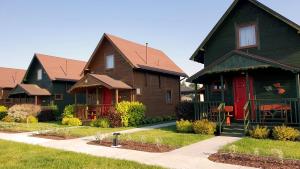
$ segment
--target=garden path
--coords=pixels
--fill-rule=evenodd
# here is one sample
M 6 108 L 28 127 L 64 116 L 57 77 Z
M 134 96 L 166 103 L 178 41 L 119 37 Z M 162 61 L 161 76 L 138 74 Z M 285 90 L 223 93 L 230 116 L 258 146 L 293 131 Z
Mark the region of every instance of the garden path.
M 142 163 L 152 165 L 157 165 L 168 168 L 179 169 L 250 169 L 249 167 L 245 167 L 227 164 L 216 163 L 209 160 L 208 159 L 209 154 L 217 152 L 220 147 L 224 145 L 235 141 L 239 139 L 234 137 L 224 137 L 222 136 L 216 137 L 193 144 L 170 152 L 162 153 L 153 153 L 138 151 L 122 149 L 91 145 L 87 144 L 90 139 L 94 139 L 94 137 L 87 137 L 75 139 L 65 140 L 51 140 L 42 138 L 30 137 L 30 133 L 18 133 L 16 134 L 0 133 L 0 139 L 21 142 L 30 144 L 34 144 L 46 147 L 88 154 L 96 156 L 128 160 L 136 161 Z M 120 131 L 120 133 L 131 133 L 140 131 L 144 131 L 167 126 L 173 125 L 176 123 L 165 123 L 162 124 L 133 129 L 128 130 Z M 112 133 L 107 134 L 111 135 Z

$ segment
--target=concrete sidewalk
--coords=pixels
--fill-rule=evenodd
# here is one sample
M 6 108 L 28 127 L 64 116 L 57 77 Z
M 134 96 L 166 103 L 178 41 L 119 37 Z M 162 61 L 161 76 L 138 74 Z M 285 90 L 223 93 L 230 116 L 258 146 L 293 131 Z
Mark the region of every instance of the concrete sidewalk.
M 46 147 L 75 152 L 83 153 L 95 156 L 101 157 L 105 157 L 135 161 L 140 163 L 152 165 L 157 165 L 168 168 L 179 169 L 246 169 L 250 167 L 245 167 L 226 164 L 216 163 L 209 160 L 208 159 L 209 154 L 217 152 L 220 147 L 224 145 L 235 141 L 239 139 L 234 137 L 216 137 L 193 144 L 170 152 L 162 153 L 152 153 L 132 150 L 120 149 L 101 146 L 89 145 L 86 143 L 94 139 L 94 136 L 75 139 L 67 140 L 54 140 L 32 137 L 31 138 L 30 133 L 20 133 L 14 134 L 0 133 L 0 139 L 21 142 L 25 143 L 38 145 Z M 132 133 L 134 132 L 150 130 L 154 128 L 166 127 L 167 126 L 174 125 L 174 123 L 167 123 L 163 124 L 121 131 L 119 133 Z M 106 135 L 110 135 L 113 133 L 109 133 Z

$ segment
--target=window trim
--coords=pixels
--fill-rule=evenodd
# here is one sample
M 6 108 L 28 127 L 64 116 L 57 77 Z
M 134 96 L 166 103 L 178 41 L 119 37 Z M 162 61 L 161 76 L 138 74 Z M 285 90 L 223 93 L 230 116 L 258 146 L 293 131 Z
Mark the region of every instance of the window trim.
M 64 96 L 63 98 L 63 94 L 54 94 L 54 99 L 55 101 L 59 101 L 63 100 Z M 57 98 L 57 96 L 60 96 L 60 98 Z
M 136 95 L 140 96 L 141 94 L 142 96 L 142 89 L 141 88 L 136 88 Z M 137 92 L 138 90 L 139 89 L 140 92 L 139 93 Z
M 107 70 L 111 70 L 115 68 L 115 55 L 112 53 L 108 54 L 105 54 L 105 69 Z M 108 59 L 106 59 L 110 56 L 112 56 L 113 60 L 112 58 L 113 64 L 114 65 L 110 68 L 108 68 L 108 64 L 107 63 Z
M 216 83 L 220 83 L 222 82 L 216 80 L 212 82 L 211 85 L 211 91 L 214 92 L 220 92 L 223 90 L 221 89 L 214 89 L 214 84 Z M 227 81 L 224 80 L 224 86 L 225 84 L 224 91 L 226 91 L 228 87 Z
M 171 89 L 166 89 L 165 94 L 165 103 L 169 105 L 169 104 L 173 104 L 173 90 Z M 170 95 L 171 93 L 170 97 L 171 95 L 170 102 L 168 102 L 166 96 L 168 91 L 170 91 Z
M 43 79 L 43 70 L 42 69 L 38 69 L 37 72 L 37 80 L 39 81 Z M 39 77 L 39 75 L 40 75 L 40 76 Z
M 237 49 L 243 49 L 252 48 L 256 48 L 258 47 L 260 42 L 259 41 L 259 33 L 258 26 L 257 22 L 249 22 L 251 23 L 237 24 L 236 27 L 236 31 L 235 29 L 236 35 L 236 45 Z M 243 46 L 241 48 L 240 43 L 240 28 L 248 27 L 250 26 L 254 26 L 255 30 L 255 35 L 256 41 L 255 45 Z

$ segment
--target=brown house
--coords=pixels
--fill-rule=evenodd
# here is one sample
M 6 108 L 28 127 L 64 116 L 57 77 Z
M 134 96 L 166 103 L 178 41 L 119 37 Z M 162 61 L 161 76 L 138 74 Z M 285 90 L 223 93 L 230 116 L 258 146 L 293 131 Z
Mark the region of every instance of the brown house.
M 24 76 L 26 71 L 21 69 L 6 68 L 0 67 L 0 105 L 10 105 L 12 102 L 12 100 L 8 98 L 10 92 L 17 84 L 21 82 Z
M 78 116 L 82 118 L 94 118 L 95 116 L 99 116 L 116 103 L 122 101 L 139 101 L 147 106 L 146 116 L 155 116 L 170 115 L 174 113 L 175 106 L 180 100 L 180 76 L 187 76 L 178 66 L 161 51 L 147 46 L 139 44 L 108 34 L 104 34 L 102 38 L 93 53 L 84 69 L 84 77 L 75 84 L 69 91 L 76 94 L 81 93 L 86 93 L 86 101 L 87 107 L 77 108 Z

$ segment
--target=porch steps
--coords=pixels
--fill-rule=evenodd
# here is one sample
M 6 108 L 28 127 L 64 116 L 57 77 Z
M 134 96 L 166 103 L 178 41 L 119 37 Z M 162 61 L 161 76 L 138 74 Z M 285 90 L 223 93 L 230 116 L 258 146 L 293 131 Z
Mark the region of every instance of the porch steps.
M 232 124 L 229 126 L 227 126 L 225 125 L 222 131 L 221 135 L 224 136 L 239 137 L 243 137 L 244 135 L 244 126 L 242 124 L 236 123 L 238 124 Z

